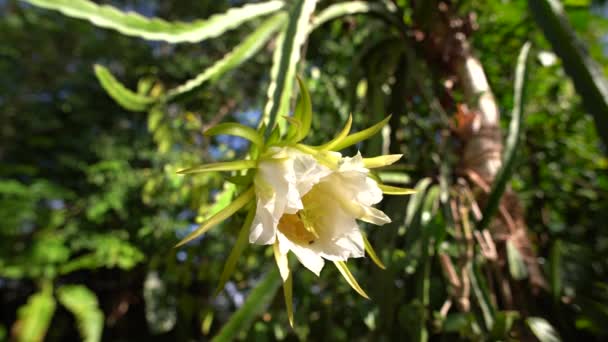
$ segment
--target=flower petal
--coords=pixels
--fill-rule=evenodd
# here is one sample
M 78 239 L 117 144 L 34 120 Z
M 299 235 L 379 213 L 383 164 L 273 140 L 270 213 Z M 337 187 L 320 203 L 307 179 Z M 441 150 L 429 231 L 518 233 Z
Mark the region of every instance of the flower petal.
M 264 245 L 271 244 L 275 242 L 278 221 L 274 221 L 273 213 L 268 209 L 273 207 L 273 204 L 269 204 L 258 198 L 257 202 L 256 213 L 250 229 L 249 242 L 253 244 Z

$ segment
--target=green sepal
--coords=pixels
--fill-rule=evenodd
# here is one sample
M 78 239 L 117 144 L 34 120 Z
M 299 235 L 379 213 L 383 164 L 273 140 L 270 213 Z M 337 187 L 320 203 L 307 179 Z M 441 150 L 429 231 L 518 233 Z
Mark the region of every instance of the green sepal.
M 359 294 L 363 297 L 367 299 L 369 299 L 369 297 L 365 292 L 360 286 L 348 268 L 346 262 L 342 261 L 334 261 L 334 263 L 341 274 L 350 286 Z
M 317 148 L 321 150 L 331 150 L 347 137 L 352 127 L 352 113 L 348 118 L 346 123 L 342 130 L 335 136 L 335 138 L 323 145 L 316 147 Z
M 304 139 L 308 134 L 310 130 L 312 122 L 312 106 L 310 94 L 303 80 L 298 76 L 296 76 L 300 91 L 300 95 L 297 102 L 294 114 L 293 119 L 301 123 L 300 128 L 293 125 L 290 126 L 287 134 L 287 141 L 296 143 Z
M 224 287 L 229 278 L 232 276 L 236 267 L 238 260 L 247 246 L 248 238 L 249 233 L 251 224 L 255 216 L 256 208 L 254 204 L 249 211 L 246 217 L 242 227 L 239 232 L 236 243 L 232 249 L 224 266 L 220 278 L 218 286 L 216 289 L 215 293 L 216 297 Z
M 353 145 L 361 141 L 368 139 L 374 135 L 378 132 L 387 124 L 391 117 L 391 114 L 384 119 L 376 124 L 368 128 L 358 132 L 352 134 L 344 138 L 342 141 L 331 149 L 335 151 L 338 151 Z
M 257 145 L 261 147 L 264 145 L 264 140 L 262 136 L 254 129 L 243 125 L 238 123 L 223 123 L 215 126 L 209 129 L 203 133 L 207 136 L 224 135 L 229 135 L 241 137 L 248 140 Z
M 178 174 L 186 174 L 206 172 L 221 171 L 232 171 L 243 170 L 247 169 L 256 168 L 257 164 L 255 160 L 238 160 L 240 161 L 222 162 L 202 165 L 194 167 L 183 169 L 177 171 Z
M 369 241 L 364 233 L 361 233 L 364 243 L 365 249 L 367 253 L 375 264 L 380 268 L 384 270 L 386 269 L 386 266 L 384 265 L 379 257 L 373 248 L 373 247 Z
M 383 155 L 375 157 L 369 158 L 363 158 L 364 167 L 368 168 L 369 169 L 374 168 L 378 168 L 386 166 L 391 165 L 399 160 L 403 155 L 401 154 L 392 154 L 390 155 Z
M 250 172 L 245 175 L 237 175 L 229 177 L 226 178 L 226 181 L 232 183 L 236 185 L 250 185 L 252 182 L 254 173 Z
M 269 146 L 270 146 L 279 142 L 281 135 L 280 125 L 276 125 L 272 131 L 268 139 L 267 144 Z
M 225 208 L 220 211 L 214 215 L 208 220 L 204 223 L 199 226 L 196 230 L 191 233 L 185 238 L 178 243 L 175 247 L 179 247 L 195 239 L 206 232 L 213 227 L 227 219 L 252 200 L 255 196 L 254 188 L 252 187 L 246 191 Z
M 404 188 L 392 186 L 378 183 L 378 187 L 382 190 L 383 194 L 390 195 L 409 195 L 417 193 L 417 189 L 405 188 Z
M 284 296 L 289 323 L 292 328 L 294 327 L 294 322 L 293 299 L 293 272 L 290 272 L 288 277 L 283 284 L 283 288 Z

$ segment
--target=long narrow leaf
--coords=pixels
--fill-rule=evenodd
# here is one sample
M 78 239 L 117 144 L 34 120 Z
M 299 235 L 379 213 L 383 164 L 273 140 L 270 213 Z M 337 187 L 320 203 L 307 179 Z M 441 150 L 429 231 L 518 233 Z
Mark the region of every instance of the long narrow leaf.
M 255 205 L 249 212 L 238 235 L 236 243 L 231 251 L 225 264 L 222 271 L 217 289 L 216 290 L 216 295 L 223 289 L 226 283 L 233 273 L 236 267 L 238 260 L 247 246 L 249 231 L 252 222 L 255 215 Z
M 210 67 L 206 69 L 200 74 L 182 85 L 168 91 L 164 99 L 167 101 L 179 96 L 192 92 L 200 87 L 209 80 L 213 81 L 225 73 L 235 68 L 256 54 L 272 37 L 285 22 L 286 18 L 286 13 L 280 13 L 268 19 L 263 23 L 252 33 L 230 52 Z
M 502 196 L 506 188 L 507 183 L 510 179 L 521 134 L 521 120 L 523 115 L 527 68 L 527 64 L 530 47 L 530 43 L 526 43 L 522 47 L 517 61 L 514 91 L 514 107 L 512 112 L 510 125 L 503 158 L 503 164 L 496 177 L 486 205 L 483 211 L 483 217 L 477 228 L 482 231 L 490 222 L 499 205 Z
M 248 203 L 254 198 L 254 191 L 253 187 L 252 187 L 237 198 L 229 205 L 225 208 L 214 215 L 208 220 L 191 233 L 174 247 L 179 247 L 195 239 L 206 232 L 211 228 L 225 220 L 231 216 Z
M 560 342 L 561 338 L 555 329 L 548 321 L 541 317 L 527 317 L 526 322 L 529 327 L 540 342 Z
M 97 78 L 102 86 L 111 97 L 119 104 L 126 109 L 133 111 L 144 111 L 150 108 L 155 103 L 155 99 L 153 98 L 138 94 L 128 89 L 113 76 L 108 69 L 100 65 L 95 65 L 94 70 Z
M 88 342 L 95 342 L 101 340 L 104 323 L 104 316 L 98 305 L 98 302 L 96 294 L 83 285 L 67 285 L 61 287 L 57 292 L 58 298 L 62 305 L 74 314 L 83 341 Z
M 560 1 L 556 0 L 529 0 L 528 4 L 534 18 L 543 31 L 545 36 L 552 46 L 557 55 L 562 59 L 565 71 L 571 78 L 578 93 L 581 97 L 586 110 L 593 115 L 598 133 L 608 147 L 608 81 L 602 71 L 601 67 L 590 56 L 584 42 L 578 37 L 569 23 Z
M 97 26 L 115 30 L 125 35 L 139 37 L 150 40 L 160 40 L 172 43 L 192 42 L 199 42 L 206 39 L 216 37 L 231 29 L 238 27 L 243 23 L 252 19 L 278 11 L 284 6 L 283 1 L 275 0 L 261 3 L 249 4 L 239 8 L 233 8 L 224 13 L 214 15 L 207 19 L 194 21 L 190 23 L 184 22 L 176 22 L 172 23 L 158 18 L 148 18 L 133 12 L 123 12 L 114 7 L 106 5 L 98 5 L 91 1 L 85 0 L 22 0 L 36 6 L 58 11 L 67 16 L 87 20 Z
M 310 24 L 310 18 L 316 5 L 316 0 L 298 0 L 293 2 L 286 27 L 277 40 L 277 46 L 273 58 L 273 66 L 271 70 L 271 81 L 268 89 L 266 105 L 264 111 L 264 117 L 262 121 L 267 124 L 267 128 L 265 136 L 269 136 L 278 117 L 285 116 L 288 114 L 293 88 L 293 83 L 295 76 L 296 66 L 301 56 L 301 47 L 307 38 L 308 28 Z
M 273 299 L 282 281 L 277 268 L 272 267 L 271 271 L 269 271 L 251 292 L 242 306 L 234 313 L 216 336 L 212 340 L 212 342 L 234 341 L 239 335 L 239 334 L 248 330 L 251 323 L 258 315 L 265 311 L 268 306 Z
M 415 188 L 416 193 L 409 199 L 408 205 L 406 209 L 405 226 L 408 227 L 412 224 L 414 218 L 419 211 L 425 197 L 427 187 L 431 184 L 432 180 L 429 178 L 424 178 L 418 182 Z

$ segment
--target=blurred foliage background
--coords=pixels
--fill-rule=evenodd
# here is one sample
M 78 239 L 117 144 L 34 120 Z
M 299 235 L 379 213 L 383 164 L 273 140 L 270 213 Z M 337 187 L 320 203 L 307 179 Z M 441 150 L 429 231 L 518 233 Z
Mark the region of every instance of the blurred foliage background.
M 334 270 L 327 267 L 319 278 L 301 268 L 294 278 L 295 329 L 289 327 L 270 250 L 260 246 L 248 246 L 227 286 L 215 297 L 214 292 L 244 216 L 239 214 L 179 250 L 172 247 L 208 216 L 230 203 L 237 188 L 218 174 L 176 175 L 181 167 L 244 157 L 249 143 L 234 137 L 204 137 L 202 131 L 222 121 L 238 121 L 254 127 L 267 112 L 267 89 L 287 74 L 272 73 L 274 51 L 289 52 L 279 38 L 269 37 L 251 57 L 174 99 L 131 112 L 110 98 L 95 76 L 93 64 L 104 65 L 125 87 L 146 98 L 156 98 L 208 69 L 265 22 L 266 16 L 253 17 L 216 37 L 186 44 L 128 36 L 36 6 L 45 1 L 0 0 L 0 340 L 26 341 L 232 340 L 445 340 L 605 340 L 608 336 L 608 182 L 606 148 L 600 137 L 606 133 L 606 98 L 599 97 L 607 64 L 608 7 L 602 1 L 562 0 L 565 15 L 558 24 L 582 43 L 554 48 L 555 33 L 542 8 L 560 1 L 511 0 L 393 1 L 319 1 L 309 19 L 297 11 L 312 1 L 289 1 L 279 10 L 288 13 L 287 25 L 304 36 L 302 58 L 292 63 L 310 88 L 315 114 L 309 144 L 330 140 L 351 112 L 358 130 L 393 114 L 389 130 L 358 148 L 370 155 L 391 152 L 405 154 L 400 163 L 379 173 L 384 181 L 421 190 L 406 201 L 388 195 L 380 206 L 395 222 L 382 228 L 363 227 L 388 269 L 378 270 L 368 258 L 348 262 L 372 300 L 362 300 Z M 463 152 L 477 133 L 470 131 L 480 94 L 469 95 L 459 69 L 468 53 L 480 60 L 500 113 L 498 145 L 513 132 L 520 142 L 493 151 L 515 152 L 506 174 L 507 189 L 486 229 L 480 223 L 493 194 L 503 195 L 503 189 L 482 190 L 487 180 L 471 171 Z M 245 5 L 246 1 L 197 1 L 115 0 L 98 2 L 151 17 L 190 22 Z M 512 131 L 515 72 L 520 49 L 528 40 L 532 45 L 525 73 L 527 80 L 520 130 Z M 292 80 L 285 81 L 288 107 L 293 109 Z M 596 82 L 575 78 L 587 72 L 596 76 Z M 302 17 L 305 26 L 291 25 Z

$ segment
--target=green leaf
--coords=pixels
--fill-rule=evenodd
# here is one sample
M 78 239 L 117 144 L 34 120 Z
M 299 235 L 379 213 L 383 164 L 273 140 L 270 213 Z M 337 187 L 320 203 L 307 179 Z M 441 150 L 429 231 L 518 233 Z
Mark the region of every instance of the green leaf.
M 359 294 L 363 297 L 367 299 L 369 299 L 369 297 L 361 287 L 348 268 L 346 262 L 342 261 L 333 261 L 339 271 L 344 278 L 351 287 Z
M 552 245 L 550 253 L 549 268 L 550 272 L 549 273 L 550 278 L 551 292 L 554 302 L 554 303 L 558 303 L 560 299 L 562 292 L 562 262 L 563 244 L 561 240 L 555 240 Z
M 581 98 L 586 109 L 594 118 L 598 134 L 603 139 L 604 145 L 608 147 L 608 83 L 600 65 L 592 59 L 585 44 L 576 34 L 569 22 L 561 4 L 558 0 L 536 0 L 527 2 L 534 18 L 543 31 L 545 36 L 552 46 L 554 51 L 562 60 L 565 71 L 573 81 L 576 89 Z
M 224 265 L 220 278 L 218 286 L 214 294 L 217 295 L 224 287 L 229 278 L 231 277 L 236 267 L 237 263 L 239 259 L 246 247 L 248 243 L 248 239 L 250 228 L 256 212 L 255 205 L 249 211 L 241 229 L 240 230 L 235 244 L 231 251 L 225 264 Z
M 196 90 L 209 80 L 213 81 L 217 79 L 225 73 L 235 68 L 256 54 L 259 50 L 263 48 L 273 35 L 286 21 L 286 13 L 279 13 L 263 22 L 259 27 L 230 52 L 210 67 L 204 70 L 201 74 L 181 85 L 173 89 L 169 90 L 163 99 L 167 101 Z
M 240 334 L 247 331 L 252 321 L 259 315 L 264 312 L 275 296 L 275 294 L 282 282 L 278 269 L 276 267 L 272 267 L 271 271 L 268 272 L 250 293 L 245 302 L 230 318 L 220 331 L 211 341 L 215 342 L 234 341 Z
M 353 145 L 361 141 L 368 139 L 374 135 L 378 132 L 387 124 L 391 117 L 390 115 L 384 119 L 376 124 L 368 128 L 350 135 L 345 138 L 339 143 L 334 146 L 332 150 L 338 151 Z
M 538 338 L 540 342 L 560 342 L 561 340 L 560 336 L 554 328 L 548 321 L 541 317 L 529 317 L 525 320 L 527 324 L 536 337 Z
M 17 320 L 13 327 L 13 331 L 16 341 L 23 342 L 34 342 L 43 341 L 56 308 L 56 303 L 52 293 L 52 288 L 46 285 L 43 290 L 30 296 L 26 304 L 19 308 Z
M 267 100 L 264 111 L 263 122 L 267 124 L 265 136 L 268 137 L 273 129 L 278 117 L 287 116 L 293 91 L 293 82 L 296 71 L 296 66 L 301 56 L 301 47 L 306 40 L 311 17 L 316 5 L 317 0 L 296 0 L 292 2 L 291 9 L 289 14 L 288 23 L 277 39 L 277 47 L 273 55 L 273 63 L 267 95 Z
M 514 96 L 514 107 L 512 111 L 508 135 L 503 156 L 503 164 L 496 177 L 486 205 L 483 210 L 482 214 L 482 218 L 477 227 L 478 231 L 486 228 L 498 208 L 502 196 L 506 188 L 507 183 L 511 177 L 513 167 L 515 160 L 516 153 L 522 133 L 521 122 L 523 114 L 526 83 L 528 57 L 531 44 L 528 42 L 522 46 L 518 57 L 515 75 Z
M 465 271 L 468 273 L 473 291 L 472 292 L 481 312 L 486 329 L 489 331 L 493 328 L 495 318 L 494 309 L 491 303 L 489 291 L 483 282 L 479 273 L 476 269 L 474 265 L 469 265 Z
M 133 12 L 123 12 L 111 6 L 105 5 L 98 5 L 93 2 L 85 0 L 22 0 L 36 6 L 58 11 L 67 16 L 87 20 L 97 26 L 115 30 L 125 35 L 138 37 L 150 40 L 160 40 L 172 43 L 197 42 L 222 35 L 226 31 L 239 27 L 243 23 L 260 16 L 266 15 L 280 10 L 285 4 L 281 1 L 270 1 L 261 3 L 249 4 L 239 8 L 232 8 L 224 13 L 214 15 L 207 19 L 190 22 L 170 22 L 157 18 L 148 18 Z
M 144 111 L 150 108 L 155 103 L 155 99 L 153 98 L 138 94 L 130 90 L 120 83 L 110 72 L 107 68 L 97 64 L 93 67 L 97 78 L 102 86 L 111 97 L 119 104 L 126 109 L 133 111 Z
M 385 2 L 375 3 L 364 1 L 348 1 L 330 5 L 314 17 L 310 30 L 311 32 L 329 21 L 345 16 L 350 15 L 374 13 L 382 16 L 393 22 L 397 23 L 392 14 L 396 10 L 396 6 L 388 7 Z
M 511 276 L 516 280 L 520 280 L 524 279 L 528 277 L 528 272 L 527 267 L 523 258 L 519 251 L 514 245 L 511 240 L 507 240 L 506 244 L 508 265 Z
M 253 199 L 255 195 L 253 187 L 246 191 L 237 198 L 229 205 L 225 208 L 217 213 L 182 240 L 174 247 L 179 247 L 195 239 L 206 232 L 213 227 L 218 224 L 225 220 L 231 216 L 248 203 Z
M 256 130 L 252 128 L 236 123 L 223 123 L 215 126 L 205 131 L 204 135 L 208 136 L 223 135 L 229 135 L 241 137 L 246 139 L 254 143 L 260 147 L 264 146 L 264 141 L 262 136 L 258 134 Z
M 177 171 L 178 174 L 187 174 L 204 172 L 221 171 L 232 171 L 249 169 L 257 167 L 256 161 L 250 160 L 237 160 L 239 161 L 223 162 L 215 163 L 198 166 L 184 169 Z
M 59 288 L 57 294 L 59 302 L 71 312 L 75 316 L 82 339 L 87 342 L 93 342 L 100 341 L 102 335 L 104 323 L 104 316 L 98 305 L 96 294 L 83 285 L 67 285 Z
M 494 324 L 490 333 L 492 340 L 498 341 L 509 340 L 509 334 L 513 327 L 514 323 L 518 320 L 520 316 L 519 312 L 515 311 L 501 311 L 496 313 L 495 320 Z
M 427 187 L 431 184 L 432 180 L 429 178 L 422 178 L 417 184 L 415 188 L 415 192 L 409 200 L 406 210 L 405 226 L 410 227 L 416 214 L 419 210 L 425 197 Z

